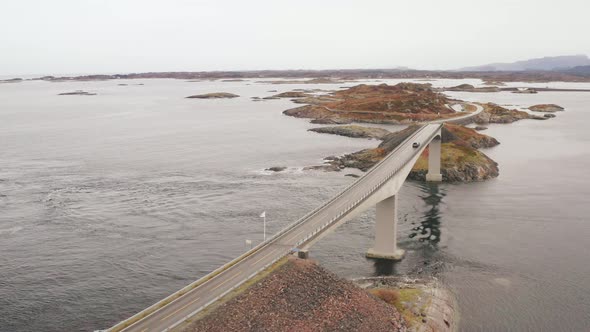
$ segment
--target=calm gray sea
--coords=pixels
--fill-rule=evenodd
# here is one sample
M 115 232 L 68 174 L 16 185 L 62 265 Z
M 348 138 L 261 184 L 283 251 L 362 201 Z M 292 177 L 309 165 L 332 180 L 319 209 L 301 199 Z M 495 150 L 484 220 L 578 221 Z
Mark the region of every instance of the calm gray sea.
M 282 115 L 282 110 L 298 106 L 287 100 L 251 101 L 249 97 L 262 97 L 297 88 L 335 89 L 357 83 L 333 85 L 271 85 L 250 80 L 242 82 L 188 82 L 177 80 L 132 80 L 122 81 L 50 83 L 34 81 L 0 85 L 0 332 L 87 331 L 108 327 L 154 303 L 246 250 L 245 240 L 262 240 L 261 212 L 266 210 L 269 233 L 278 231 L 342 189 L 353 180 L 344 173 L 302 172 L 302 167 L 321 163 L 322 158 L 376 146 L 379 142 L 306 132 L 315 124 Z M 436 276 L 453 290 L 460 306 L 462 331 L 586 331 L 590 329 L 590 265 L 586 250 L 590 242 L 590 130 L 590 93 L 554 92 L 534 95 L 453 93 L 453 97 L 524 107 L 540 103 L 558 103 L 567 109 L 549 121 L 526 120 L 507 125 L 492 125 L 485 133 L 495 136 L 502 144 L 484 152 L 500 164 L 500 177 L 484 183 L 428 185 L 408 181 L 401 192 L 400 245 L 409 251 L 406 259 L 398 264 L 378 263 L 363 257 L 372 243 L 374 211 L 368 211 L 316 244 L 311 253 L 322 265 L 344 277 L 401 274 Z M 240 98 L 225 100 L 184 99 L 187 95 L 219 91 L 238 93 Z M 438 80 L 430 83 L 440 86 L 475 83 L 479 80 Z M 81 89 L 98 93 L 94 96 L 56 96 L 60 93 Z M 550 83 L 545 86 L 590 88 L 588 84 Z M 283 173 L 264 172 L 269 166 L 288 166 Z

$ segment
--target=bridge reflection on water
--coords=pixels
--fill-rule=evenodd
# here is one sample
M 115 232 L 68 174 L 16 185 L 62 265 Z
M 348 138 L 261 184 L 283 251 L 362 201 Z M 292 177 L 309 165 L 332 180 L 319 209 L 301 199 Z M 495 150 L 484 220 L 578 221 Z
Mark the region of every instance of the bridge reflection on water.
M 434 183 L 421 183 L 419 186 L 422 191 L 425 195 L 421 196 L 421 197 L 429 208 L 425 215 L 422 218 L 420 225 L 413 228 L 409 238 L 417 238 L 419 242 L 425 242 L 433 246 L 437 246 L 440 241 L 441 235 L 440 227 L 441 225 L 441 216 L 439 207 L 443 199 L 446 195 L 445 191 L 440 189 L 439 185 Z

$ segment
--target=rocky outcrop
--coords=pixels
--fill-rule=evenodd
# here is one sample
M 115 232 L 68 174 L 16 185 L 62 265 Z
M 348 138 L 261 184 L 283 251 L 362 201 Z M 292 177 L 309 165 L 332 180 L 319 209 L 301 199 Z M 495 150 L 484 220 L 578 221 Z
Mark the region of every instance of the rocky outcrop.
M 307 93 L 299 91 L 288 91 L 290 92 L 285 92 L 274 95 L 269 98 L 302 98 L 311 96 Z M 268 98 L 270 97 L 265 97 Z
M 497 163 L 475 148 L 490 147 L 500 143 L 490 136 L 480 134 L 471 129 L 456 125 L 445 124 L 442 131 L 442 140 L 441 173 L 445 182 L 467 182 L 480 181 L 496 177 L 500 174 Z M 336 158 L 327 159 L 327 163 L 335 166 L 339 169 L 349 167 L 366 171 L 386 156 L 417 130 L 420 126 L 411 126 L 403 130 L 384 136 L 383 141 L 376 149 L 366 149 Z M 428 169 L 428 148 L 426 148 L 409 174 L 409 178 L 423 182 Z
M 458 125 L 448 123 L 444 125 L 443 130 L 442 129 L 443 142 L 451 142 L 457 139 L 448 139 L 448 137 L 453 136 L 467 143 L 472 147 L 476 149 L 483 148 L 488 148 L 493 147 L 500 144 L 495 138 L 490 136 L 478 133 L 473 129 Z
M 415 125 L 407 128 L 401 131 L 389 134 L 384 137 L 382 143 L 377 148 L 371 149 L 365 149 L 360 151 L 345 155 L 341 157 L 329 160 L 330 163 L 335 164 L 342 168 L 350 167 L 351 168 L 356 168 L 366 172 L 369 169 L 382 159 L 418 129 L 420 127 Z
M 391 133 L 387 130 L 380 128 L 365 127 L 356 125 L 349 125 L 347 126 L 323 127 L 309 129 L 308 131 L 312 131 L 313 132 L 331 134 L 349 137 L 358 138 L 366 138 L 383 139 L 387 135 Z
M 519 111 L 514 109 L 510 110 L 493 103 L 483 104 L 484 110 L 473 118 L 474 122 L 478 124 L 497 123 L 511 123 L 519 120 L 526 119 L 534 119 L 543 120 L 543 117 L 535 116 L 523 111 Z
M 337 172 L 341 171 L 342 167 L 340 165 L 333 163 L 329 162 L 321 165 L 307 166 L 302 169 L 305 171 L 316 171 L 333 172 Z
M 186 332 L 207 331 L 211 332 L 242 331 L 354 331 L 406 331 L 406 324 L 397 309 L 363 290 L 350 281 L 342 279 L 311 261 L 291 258 L 280 267 L 233 298 L 215 308 L 210 313 L 186 326 L 182 331 Z
M 189 96 L 185 98 L 209 99 L 219 99 L 234 98 L 239 97 L 239 95 L 223 92 L 218 92 L 214 93 L 211 93 L 195 95 Z
M 75 90 L 77 91 L 71 92 L 61 93 L 57 95 L 72 95 L 89 96 L 96 95 L 96 93 L 92 93 L 80 90 Z
M 486 87 L 481 87 L 477 88 L 472 85 L 468 84 L 463 84 L 456 86 L 448 88 L 444 90 L 451 91 L 474 92 L 499 92 L 502 90 L 496 86 Z
M 300 103 L 306 103 L 319 108 L 298 108 L 285 111 L 284 114 L 297 117 L 310 118 L 315 120 L 336 119 L 344 119 L 356 122 L 383 123 L 389 123 L 393 124 L 408 123 L 415 121 L 425 121 L 456 116 L 456 112 L 445 106 L 451 102 L 445 95 L 433 90 L 430 84 L 400 83 L 392 87 L 386 84 L 374 85 L 367 85 L 363 84 L 348 88 L 325 95 L 319 96 L 308 96 L 294 101 Z
M 14 78 L 10 79 L 4 79 L 0 80 L 0 83 L 18 83 L 23 82 L 23 79 L 21 78 Z
M 528 109 L 532 111 L 541 112 L 557 112 L 566 110 L 562 107 L 558 105 L 554 104 L 537 104 L 539 105 L 534 105 L 529 107 Z
M 498 164 L 481 152 L 475 149 L 457 142 L 442 143 L 442 151 L 441 172 L 444 182 L 467 182 L 482 181 L 499 176 L 499 171 Z M 428 147 L 416 163 L 409 175 L 408 178 L 413 180 L 424 181 L 428 170 Z
M 310 123 L 315 124 L 349 124 L 353 122 L 351 120 L 336 118 L 337 119 L 329 118 L 322 118 L 318 119 L 314 119 L 310 121 Z
M 376 277 L 355 279 L 354 282 L 360 287 L 367 290 L 387 303 L 395 306 L 402 315 L 408 326 L 409 331 L 416 331 L 449 332 L 457 330 L 459 317 L 457 303 L 451 291 L 445 287 L 434 278 L 424 279 L 396 276 L 387 276 L 385 277 Z
M 279 172 L 283 171 L 287 169 L 287 167 L 281 166 L 273 166 L 275 167 L 271 167 L 264 170 L 266 171 Z

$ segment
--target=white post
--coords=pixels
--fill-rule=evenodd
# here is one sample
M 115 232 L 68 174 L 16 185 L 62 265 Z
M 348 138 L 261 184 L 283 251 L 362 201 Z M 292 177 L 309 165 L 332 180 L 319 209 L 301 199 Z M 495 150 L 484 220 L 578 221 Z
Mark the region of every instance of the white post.
M 263 224 L 264 230 L 263 229 L 264 242 L 266 242 L 266 215 L 264 214 L 263 220 Z
M 263 242 L 266 242 L 266 211 L 263 211 L 260 216 L 262 219 L 263 217 Z

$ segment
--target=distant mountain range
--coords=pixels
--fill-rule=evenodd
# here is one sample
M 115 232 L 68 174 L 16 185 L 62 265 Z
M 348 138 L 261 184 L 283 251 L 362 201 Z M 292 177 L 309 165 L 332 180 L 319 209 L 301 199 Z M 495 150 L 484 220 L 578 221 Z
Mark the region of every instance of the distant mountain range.
M 561 72 L 578 76 L 589 77 L 590 77 L 590 65 L 586 65 L 588 66 L 578 66 L 564 70 L 561 70 Z
M 458 70 L 461 71 L 475 71 L 479 72 L 484 71 L 488 72 L 499 71 L 552 71 L 569 72 L 569 70 L 578 67 L 590 66 L 590 58 L 585 55 L 570 55 L 568 56 L 564 56 L 546 57 L 508 63 L 494 63 L 481 66 L 466 67 Z

